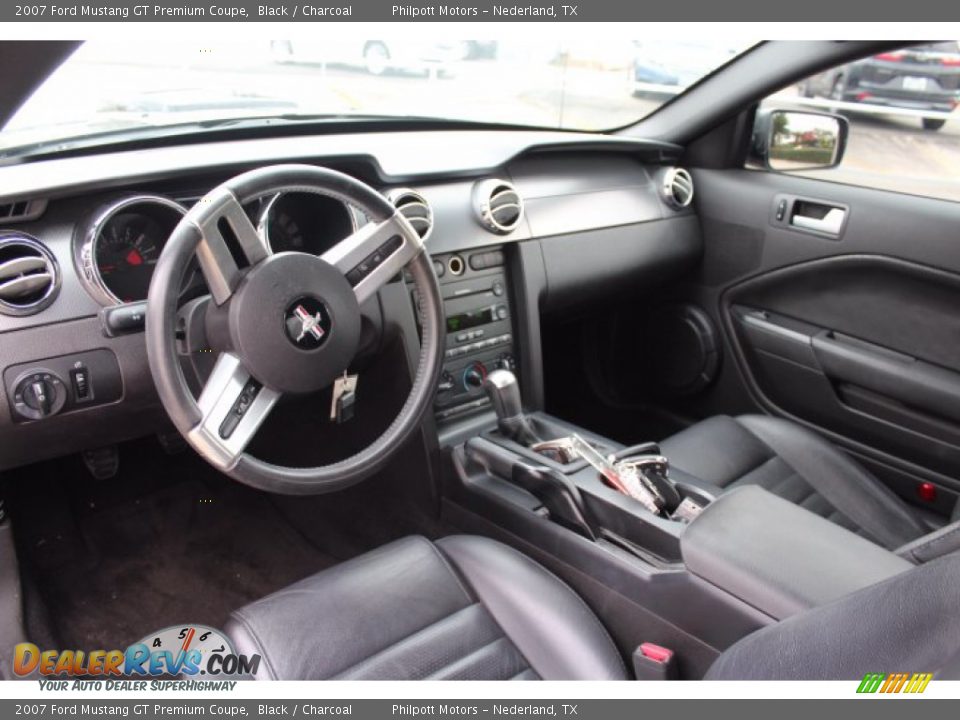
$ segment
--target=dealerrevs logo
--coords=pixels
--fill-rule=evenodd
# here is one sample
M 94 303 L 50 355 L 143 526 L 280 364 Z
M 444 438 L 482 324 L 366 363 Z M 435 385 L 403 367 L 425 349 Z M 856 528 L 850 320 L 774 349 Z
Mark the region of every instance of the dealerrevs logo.
M 249 656 L 237 654 L 229 640 L 218 630 L 207 626 L 194 625 L 172 626 L 150 635 L 122 650 L 42 650 L 32 642 L 15 645 L 13 667 L 16 676 L 25 677 L 36 673 L 48 677 L 117 677 L 200 676 L 233 677 L 255 675 L 261 659 L 260 655 Z

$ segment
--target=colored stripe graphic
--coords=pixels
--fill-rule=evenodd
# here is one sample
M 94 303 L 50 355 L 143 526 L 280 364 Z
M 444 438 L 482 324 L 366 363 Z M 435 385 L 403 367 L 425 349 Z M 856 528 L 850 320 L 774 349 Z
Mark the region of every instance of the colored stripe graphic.
M 861 694 L 879 693 L 884 694 L 909 693 L 914 694 L 923 693 L 932 678 L 932 673 L 866 673 L 856 691 Z

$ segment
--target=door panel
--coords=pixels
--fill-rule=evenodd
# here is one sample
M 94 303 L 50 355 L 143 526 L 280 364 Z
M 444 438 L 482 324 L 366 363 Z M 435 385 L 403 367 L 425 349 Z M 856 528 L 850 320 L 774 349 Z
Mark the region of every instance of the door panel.
M 919 503 L 914 489 L 919 481 L 933 481 L 943 489 L 930 508 L 945 513 L 951 509 L 960 479 L 960 204 L 765 172 L 704 170 L 695 173 L 705 249 L 704 262 L 694 294 L 700 304 L 714 311 L 724 331 L 726 348 L 735 362 L 726 363 L 721 381 L 701 401 L 706 414 L 739 410 L 744 396 L 756 407 L 803 422 L 848 448 L 905 497 Z M 789 217 L 776 212 L 784 197 L 812 198 L 846 208 L 844 226 L 837 236 L 820 235 L 789 226 Z

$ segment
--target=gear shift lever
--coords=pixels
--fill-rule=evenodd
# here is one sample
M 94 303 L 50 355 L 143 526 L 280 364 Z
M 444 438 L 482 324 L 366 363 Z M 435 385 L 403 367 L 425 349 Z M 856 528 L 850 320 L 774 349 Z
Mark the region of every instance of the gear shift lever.
M 526 447 L 536 444 L 540 439 L 533 429 L 528 419 L 523 413 L 519 386 L 516 376 L 509 370 L 499 369 L 490 373 L 487 377 L 484 384 L 484 390 L 490 398 L 498 419 L 498 428 L 503 435 Z

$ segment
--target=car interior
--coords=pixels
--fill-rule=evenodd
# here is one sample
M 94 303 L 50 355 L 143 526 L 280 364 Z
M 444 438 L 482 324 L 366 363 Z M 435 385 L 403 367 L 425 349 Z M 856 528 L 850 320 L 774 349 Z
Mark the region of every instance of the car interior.
M 485 123 L 352 121 L 252 129 L 227 127 L 100 146 L 49 150 L 0 163 L 0 653 L 4 678 L 12 678 L 10 651 L 20 640 L 58 648 L 121 648 L 161 628 L 192 621 L 223 629 L 238 653 L 261 655 L 257 679 L 858 680 L 868 671 L 909 669 L 960 678 L 960 506 L 960 272 L 958 203 L 776 171 L 774 141 L 785 125 L 759 103 L 781 88 L 909 42 L 770 41 L 744 51 L 635 124 L 605 132 L 578 132 Z M 0 82 L 2 121 L 76 48 L 75 42 L 0 42 L 5 66 L 33 69 Z M 829 140 L 826 165 L 841 163 L 848 130 L 845 118 L 819 113 Z

